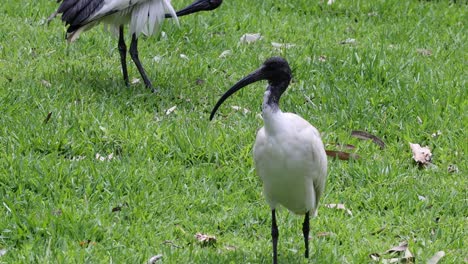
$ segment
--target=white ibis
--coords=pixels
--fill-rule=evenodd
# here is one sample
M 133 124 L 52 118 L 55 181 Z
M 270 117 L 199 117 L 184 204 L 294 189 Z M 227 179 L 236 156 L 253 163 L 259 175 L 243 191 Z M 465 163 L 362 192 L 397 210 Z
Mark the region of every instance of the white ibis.
M 148 78 L 138 56 L 138 38 L 141 33 L 150 36 L 158 29 L 165 17 L 174 17 L 186 15 L 200 11 L 216 9 L 222 2 L 222 0 L 196 0 L 190 5 L 176 13 L 169 0 L 57 0 L 57 2 L 62 2 L 55 13 L 50 16 L 49 21 L 58 14 L 62 14 L 62 19 L 68 26 L 66 37 L 68 41 L 72 42 L 76 40 L 82 32 L 91 28 L 102 22 L 109 25 L 114 32 L 118 32 L 119 37 L 118 44 L 124 81 L 127 87 L 129 83 L 126 61 L 127 48 L 124 39 L 124 25 L 129 23 L 129 29 L 131 36 L 131 42 L 129 52 L 146 86 L 154 91 L 151 82 Z
M 279 57 L 274 57 L 265 61 L 261 67 L 238 82 L 221 97 L 213 109 L 210 116 L 210 121 L 219 107 L 227 98 L 242 88 L 257 81 L 264 80 L 269 82 L 263 97 L 262 112 L 264 126 L 257 133 L 254 149 L 254 158 L 256 170 L 263 182 L 264 195 L 271 209 L 272 222 L 271 229 L 273 252 L 273 263 L 277 263 L 277 246 L 279 233 L 276 221 L 276 210 L 280 204 L 293 213 L 306 216 L 302 227 L 305 246 L 305 258 L 309 257 L 309 220 L 310 214 L 316 217 L 319 200 L 324 191 L 327 174 L 327 160 L 325 150 L 318 130 L 303 118 L 293 113 L 283 113 L 279 107 L 279 99 L 288 86 L 291 79 L 291 70 L 286 60 Z

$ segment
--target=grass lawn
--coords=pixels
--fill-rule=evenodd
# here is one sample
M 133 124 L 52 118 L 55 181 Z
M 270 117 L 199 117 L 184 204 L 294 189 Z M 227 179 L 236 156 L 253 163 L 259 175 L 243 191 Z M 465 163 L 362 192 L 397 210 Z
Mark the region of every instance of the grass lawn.
M 56 1 L 36 1 L 16 0 L 1 3 L 0 49 L 0 263 L 145 263 L 152 256 L 162 254 L 162 263 L 271 263 L 270 211 L 262 195 L 262 186 L 253 167 L 252 149 L 256 132 L 263 124 L 259 114 L 265 82 L 245 89 L 223 104 L 214 120 L 208 121 L 209 113 L 221 94 L 242 77 L 258 67 L 266 58 L 279 55 L 287 59 L 293 69 L 294 79 L 281 101 L 281 109 L 301 115 L 321 131 L 327 149 L 339 150 L 335 143 L 354 145 L 361 159 L 346 161 L 329 159 L 329 175 L 318 217 L 311 220 L 311 263 L 370 263 L 369 254 L 382 253 L 406 240 L 417 263 L 424 263 L 440 250 L 446 254 L 441 263 L 468 263 L 467 148 L 468 101 L 467 78 L 467 6 L 459 1 L 337 1 L 331 6 L 311 0 L 225 1 L 218 10 L 180 19 L 180 28 L 168 20 L 163 29 L 168 37 L 141 38 L 139 48 L 142 62 L 159 93 L 153 95 L 140 81 L 126 89 L 122 79 L 116 39 L 98 27 L 86 32 L 71 46 L 64 41 L 65 28 L 58 18 L 48 26 L 42 23 L 57 7 Z M 304 263 L 301 224 L 303 219 L 281 209 L 278 215 L 280 263 Z M 433 154 L 433 166 L 420 169 L 413 160 L 409 142 L 429 146 Z M 351 130 L 365 130 L 381 138 L 387 148 L 351 136 Z M 255 43 L 241 44 L 238 39 L 245 33 L 261 33 L 263 38 Z M 204 246 L 194 237 L 198 233 L 216 236 L 216 244 Z M 140 77 L 133 63 L 128 61 L 130 79 Z M 343 204 L 352 212 L 328 208 L 324 204 Z M 174 7 L 181 8 L 192 0 L 173 0 Z M 274 48 L 271 42 L 295 44 L 288 48 Z M 241 106 L 250 112 L 234 110 L 231 106 Z M 231 51 L 226 57 L 219 57 L 226 49 Z

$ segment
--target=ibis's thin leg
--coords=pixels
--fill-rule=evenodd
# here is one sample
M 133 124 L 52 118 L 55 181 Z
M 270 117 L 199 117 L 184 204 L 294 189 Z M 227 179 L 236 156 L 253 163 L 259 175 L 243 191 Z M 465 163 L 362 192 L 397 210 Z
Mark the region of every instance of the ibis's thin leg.
M 303 231 L 305 246 L 305 258 L 308 258 L 309 256 L 309 240 L 310 220 L 309 212 L 308 211 L 305 215 L 303 226 Z
M 278 241 L 279 233 L 276 221 L 276 213 L 274 208 L 272 211 L 272 222 L 271 231 L 273 247 L 273 263 L 276 264 L 277 264 L 277 245 Z
M 130 47 L 130 52 L 129 50 L 132 59 L 134 62 L 146 86 L 147 87 L 154 91 L 153 87 L 145 72 L 145 71 L 139 59 L 138 54 L 138 50 L 137 48 L 138 42 L 135 32 L 132 36 L 132 39 Z
M 119 37 L 118 48 L 120 55 L 121 60 L 122 72 L 125 84 L 128 88 L 129 84 L 128 71 L 127 72 L 126 57 L 127 49 L 124 38 L 124 27 L 122 24 L 119 28 Z

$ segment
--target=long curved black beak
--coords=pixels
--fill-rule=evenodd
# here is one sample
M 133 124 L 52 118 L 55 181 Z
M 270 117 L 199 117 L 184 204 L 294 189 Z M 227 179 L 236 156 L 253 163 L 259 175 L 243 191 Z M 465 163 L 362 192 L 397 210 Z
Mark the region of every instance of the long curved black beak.
M 195 0 L 193 3 L 186 7 L 176 12 L 177 17 L 188 15 L 194 13 L 201 11 L 208 11 L 213 10 L 217 8 L 222 4 L 222 0 Z M 170 18 L 173 17 L 169 14 L 165 14 L 165 18 Z
M 222 95 L 222 96 L 218 101 L 211 112 L 210 117 L 210 121 L 212 120 L 216 112 L 223 102 L 229 97 L 242 88 L 248 85 L 261 80 L 265 80 L 266 78 L 265 73 L 264 75 L 263 66 L 245 77 L 239 81 L 226 92 Z

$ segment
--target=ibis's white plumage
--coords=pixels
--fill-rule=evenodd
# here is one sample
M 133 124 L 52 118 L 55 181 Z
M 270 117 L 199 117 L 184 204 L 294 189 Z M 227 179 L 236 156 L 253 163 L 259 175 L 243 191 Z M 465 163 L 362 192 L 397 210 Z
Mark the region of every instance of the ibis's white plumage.
M 117 34 L 119 31 L 119 27 L 124 24 L 129 24 L 129 32 L 131 35 L 136 34 L 137 38 L 142 33 L 149 36 L 153 34 L 159 27 L 164 19 L 166 12 L 172 14 L 175 19 L 176 17 L 175 11 L 171 4 L 170 0 L 103 0 L 103 3 L 98 10 L 92 10 L 92 12 L 86 20 L 81 23 L 83 26 L 78 28 L 76 31 L 68 32 L 67 37 L 70 41 L 76 40 L 82 32 L 94 26 L 100 22 L 105 23 L 108 28 L 113 32 Z
M 262 114 L 265 126 L 258 131 L 254 148 L 254 157 L 256 170 L 263 182 L 264 195 L 271 209 L 276 209 L 279 204 L 296 214 L 304 214 L 308 212 L 316 216 L 319 199 L 324 190 L 327 172 L 327 157 L 318 130 L 300 116 L 290 113 L 284 113 L 279 109 L 273 109 L 264 102 L 263 108 Z M 266 90 L 264 101 L 269 97 L 270 91 Z

